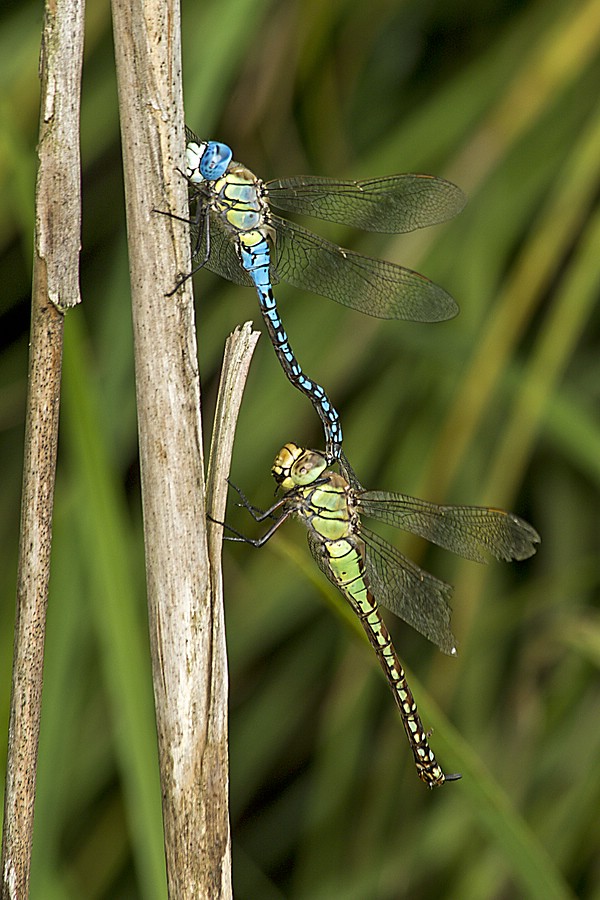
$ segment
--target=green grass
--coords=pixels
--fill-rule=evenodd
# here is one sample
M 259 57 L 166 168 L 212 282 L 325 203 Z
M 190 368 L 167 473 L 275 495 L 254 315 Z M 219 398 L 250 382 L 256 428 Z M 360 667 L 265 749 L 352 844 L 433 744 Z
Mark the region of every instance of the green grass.
M 434 573 L 453 582 L 458 660 L 447 659 L 398 622 L 390 623 L 438 757 L 447 771 L 463 771 L 463 780 L 430 794 L 420 783 L 390 696 L 373 655 L 308 555 L 302 530 L 291 524 L 261 552 L 243 546 L 226 549 L 226 609 L 231 682 L 231 790 L 234 881 L 237 900 L 362 900 L 598 897 L 597 810 L 600 803 L 600 729 L 597 708 L 600 625 L 597 613 L 600 460 L 598 319 L 600 222 L 597 207 L 600 172 L 600 0 L 528 0 L 521 4 L 394 4 L 388 0 L 288 3 L 208 2 L 183 4 L 186 118 L 197 133 L 231 141 L 236 156 L 263 178 L 306 173 L 360 177 L 420 169 L 451 178 L 469 193 L 469 205 L 455 221 L 414 235 L 380 239 L 336 231 L 354 246 L 401 262 L 440 282 L 457 298 L 462 315 L 440 326 L 376 321 L 281 285 L 277 293 L 288 332 L 304 368 L 324 385 L 343 416 L 346 452 L 364 484 L 444 501 L 508 506 L 531 520 L 543 537 L 538 555 L 524 564 L 479 566 L 409 541 L 400 545 Z M 109 7 L 91 0 L 88 17 L 82 115 L 84 223 L 81 268 L 83 305 L 68 315 L 32 883 L 32 898 L 145 898 L 164 895 L 160 803 L 148 657 L 129 292 Z M 0 636 L 0 726 L 7 734 L 26 373 L 38 102 L 39 5 L 24 2 L 2 12 L 0 50 L 3 96 L 0 105 L 0 258 L 2 337 L 0 360 L 0 462 L 2 466 Z M 306 400 L 290 388 L 264 336 L 254 359 L 239 423 L 232 478 L 260 505 L 271 500 L 270 464 L 286 440 L 321 447 L 320 424 Z M 208 435 L 223 342 L 236 323 L 259 316 L 254 294 L 201 273 L 196 277 L 204 426 Z M 231 520 L 248 531 L 255 527 L 232 507 Z

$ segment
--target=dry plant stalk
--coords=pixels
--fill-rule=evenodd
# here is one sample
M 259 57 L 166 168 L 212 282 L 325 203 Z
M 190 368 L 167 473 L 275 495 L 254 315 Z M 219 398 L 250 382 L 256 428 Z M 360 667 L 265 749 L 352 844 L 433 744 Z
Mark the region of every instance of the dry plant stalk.
M 186 217 L 188 188 L 181 174 L 184 147 L 179 4 L 175 2 L 112 0 L 123 153 L 132 296 L 137 401 L 151 651 L 158 738 L 169 896 L 179 898 L 225 898 L 232 897 L 228 800 L 227 677 L 220 577 L 211 573 L 207 541 L 199 377 L 190 280 L 169 297 L 178 273 L 190 270 L 189 232 L 182 222 L 155 213 L 162 209 Z M 227 453 L 218 464 L 225 478 L 228 467 Z M 228 424 L 230 435 L 236 418 Z
M 80 198 L 80 147 L 72 137 L 79 134 L 80 83 L 83 49 L 83 2 L 65 0 L 58 4 L 46 4 L 41 53 L 41 103 L 39 153 L 40 165 L 37 179 L 30 348 L 17 590 L 17 601 L 2 846 L 2 899 L 28 897 L 41 703 L 42 682 L 57 447 L 64 315 L 63 311 L 79 302 Z

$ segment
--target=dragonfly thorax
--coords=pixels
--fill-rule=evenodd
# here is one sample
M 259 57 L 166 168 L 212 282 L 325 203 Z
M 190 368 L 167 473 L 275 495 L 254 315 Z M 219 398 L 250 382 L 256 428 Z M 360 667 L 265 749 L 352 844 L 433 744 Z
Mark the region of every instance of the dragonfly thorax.
M 328 557 L 345 557 L 349 552 L 354 557 L 361 552 L 362 544 L 359 539 L 354 539 L 348 504 L 347 484 L 341 475 L 331 472 L 305 486 L 298 486 L 288 493 L 286 500 L 314 538 L 322 542 Z
M 265 230 L 272 231 L 268 225 L 268 208 L 261 194 L 259 182 L 250 170 L 240 164 L 234 163 L 223 176 L 215 180 L 212 186 L 212 207 L 225 221 L 235 234 L 239 235 L 245 232 L 256 230 L 261 232 L 258 239 L 263 239 Z

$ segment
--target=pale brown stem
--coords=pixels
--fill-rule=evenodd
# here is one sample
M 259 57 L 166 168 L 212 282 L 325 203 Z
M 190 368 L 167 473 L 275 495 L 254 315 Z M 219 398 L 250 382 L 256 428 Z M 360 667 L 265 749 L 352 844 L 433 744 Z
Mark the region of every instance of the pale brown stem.
M 188 229 L 183 222 L 153 212 L 162 209 L 186 219 L 186 182 L 181 176 L 185 143 L 181 86 L 180 13 L 178 2 L 112 0 L 122 137 L 133 314 L 136 382 L 150 636 L 159 751 L 169 897 L 176 898 L 231 898 L 230 841 L 228 806 L 227 677 L 220 577 L 211 574 L 205 519 L 205 494 L 197 350 L 190 280 L 169 297 L 179 274 L 190 270 Z M 217 467 L 223 472 L 229 466 L 222 458 Z
M 41 102 L 39 152 L 39 166 L 36 193 L 31 329 L 17 589 L 16 619 L 5 794 L 1 873 L 1 900 L 28 897 L 41 705 L 42 682 L 57 447 L 64 317 L 63 311 L 79 302 L 80 198 L 80 156 L 78 143 L 84 7 L 81 0 L 65 0 L 45 6 L 41 59 Z

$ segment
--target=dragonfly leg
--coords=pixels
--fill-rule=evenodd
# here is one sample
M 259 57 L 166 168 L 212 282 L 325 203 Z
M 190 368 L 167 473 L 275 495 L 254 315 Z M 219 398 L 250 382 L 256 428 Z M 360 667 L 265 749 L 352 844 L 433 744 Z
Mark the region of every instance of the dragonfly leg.
M 173 213 L 158 209 L 159 208 L 153 208 L 152 211 L 153 212 L 164 216 L 190 225 L 195 224 L 195 220 L 180 216 Z
M 239 506 L 248 510 L 256 522 L 261 522 L 268 518 L 273 518 L 275 513 L 282 507 L 285 502 L 285 498 L 278 501 L 268 509 L 263 511 L 251 503 L 241 489 L 235 485 L 232 481 L 228 479 L 228 483 L 237 493 L 241 500 Z
M 192 259 L 198 258 L 201 260 L 195 264 L 190 272 L 180 277 L 177 281 L 173 289 L 164 296 L 169 297 L 173 296 L 182 285 L 198 271 L 204 267 L 210 255 L 210 240 L 208 211 L 199 206 L 197 215 L 191 219 L 179 216 L 172 213 L 155 208 L 151 211 L 185 223 L 189 225 L 198 225 L 198 233 L 191 252 Z M 200 256 L 201 244 L 204 240 L 204 247 Z
M 290 508 L 280 516 L 263 536 L 257 539 L 251 539 L 244 535 L 232 526 L 226 523 L 219 522 L 209 517 L 212 522 L 221 525 L 229 531 L 233 533 L 233 536 L 229 535 L 224 535 L 224 540 L 246 543 L 258 548 L 264 546 L 291 514 L 294 511 Z
M 194 272 L 205 265 L 210 255 L 210 234 L 208 209 L 197 202 L 197 209 L 193 224 L 198 225 L 198 232 L 192 250 L 192 258 L 194 259 L 199 256 L 202 242 L 204 239 L 204 249 L 201 257 L 201 263 L 193 269 Z

